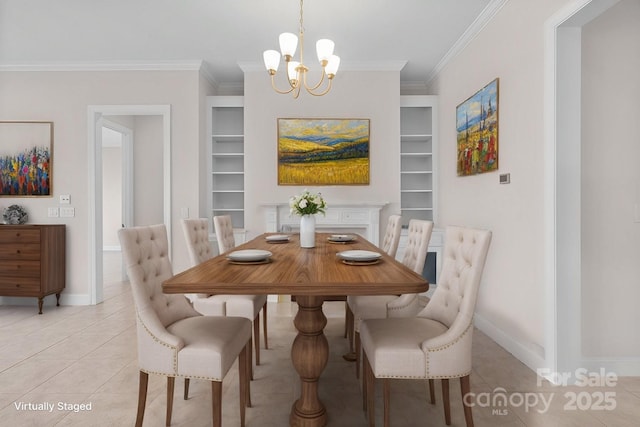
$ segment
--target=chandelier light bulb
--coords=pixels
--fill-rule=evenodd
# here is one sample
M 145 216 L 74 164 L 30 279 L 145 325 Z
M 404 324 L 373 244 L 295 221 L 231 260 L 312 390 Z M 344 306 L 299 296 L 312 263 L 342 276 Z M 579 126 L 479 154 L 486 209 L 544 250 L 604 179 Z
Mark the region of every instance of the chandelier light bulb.
M 318 59 L 320 63 L 324 65 L 328 61 L 330 56 L 333 55 L 334 48 L 335 44 L 332 40 L 326 39 L 321 39 L 316 42 L 316 50 Z
M 275 50 L 267 50 L 263 52 L 263 57 L 265 66 L 270 73 L 273 72 L 273 73 L 277 72 L 279 65 L 281 56 L 279 52 Z
M 332 78 L 337 74 L 337 71 L 339 67 L 340 61 L 340 57 L 336 55 L 331 55 L 325 68 L 325 71 L 330 80 Z
M 295 34 L 291 33 L 282 33 L 279 37 L 280 50 L 285 59 L 287 56 L 292 57 L 294 56 L 296 51 L 298 42 L 298 38 Z

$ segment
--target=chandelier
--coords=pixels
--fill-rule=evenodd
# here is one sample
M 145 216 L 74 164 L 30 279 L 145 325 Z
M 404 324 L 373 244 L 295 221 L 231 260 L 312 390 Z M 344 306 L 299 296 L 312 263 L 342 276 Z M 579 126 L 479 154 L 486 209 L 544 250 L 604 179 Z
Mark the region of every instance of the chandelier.
M 334 42 L 328 39 L 317 40 L 316 47 L 317 56 L 322 68 L 322 74 L 319 81 L 314 85 L 309 85 L 307 81 L 307 74 L 309 70 L 304 63 L 304 37 L 303 14 L 303 0 L 300 1 L 299 37 L 292 33 L 282 33 L 279 37 L 280 49 L 286 63 L 287 80 L 290 88 L 283 90 L 278 89 L 275 82 L 275 77 L 280 61 L 281 53 L 275 50 L 266 50 L 263 55 L 265 66 L 271 78 L 272 87 L 277 93 L 284 94 L 293 93 L 294 100 L 299 97 L 301 86 L 305 88 L 308 93 L 315 96 L 321 96 L 327 94 L 331 88 L 332 81 L 336 74 L 341 59 L 333 54 Z M 300 43 L 300 61 L 293 60 L 299 39 Z M 321 89 L 326 77 L 328 81 L 323 89 Z

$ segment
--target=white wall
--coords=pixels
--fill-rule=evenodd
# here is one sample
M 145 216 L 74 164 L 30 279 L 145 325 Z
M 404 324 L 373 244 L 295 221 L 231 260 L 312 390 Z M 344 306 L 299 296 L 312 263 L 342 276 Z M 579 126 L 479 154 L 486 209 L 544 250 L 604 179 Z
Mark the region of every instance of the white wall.
M 102 151 L 103 191 L 103 248 L 114 248 L 120 246 L 116 230 L 120 229 L 123 221 L 122 212 L 122 147 L 104 147 Z
M 536 2 L 510 0 L 476 38 L 440 72 L 430 85 L 430 92 L 439 96 L 439 196 L 438 200 L 440 225 L 457 224 L 492 229 L 493 238 L 478 299 L 476 324 L 530 366 L 544 366 L 544 322 L 545 308 L 544 281 L 543 154 L 544 22 L 567 2 L 546 0 Z M 499 81 L 499 172 L 459 178 L 456 174 L 456 147 L 455 116 L 456 106 L 497 77 Z M 499 173 L 511 173 L 511 184 L 499 184 Z
M 640 275 L 640 212 L 635 211 L 637 205 L 640 211 L 640 112 L 638 71 L 640 66 L 640 3 L 636 0 L 623 0 L 582 28 L 582 195 L 582 349 L 584 357 L 619 358 L 640 356 L 640 334 L 629 332 L 633 325 L 640 325 L 640 311 L 636 308 L 640 297 L 638 282 Z
M 493 239 L 478 300 L 476 324 L 531 367 L 545 366 L 545 316 L 553 307 L 545 307 L 545 268 L 544 175 L 544 33 L 546 20 L 573 1 L 537 1 L 511 0 L 469 45 L 443 69 L 430 85 L 430 92 L 440 96 L 439 218 L 443 224 L 461 223 L 493 230 Z M 639 64 L 638 39 L 638 2 L 624 1 L 583 29 L 582 121 L 583 146 L 582 181 L 582 219 L 582 303 L 583 357 L 637 358 L 640 351 L 640 339 L 629 333 L 640 318 L 632 303 L 638 299 L 637 279 L 640 275 L 637 256 L 640 251 L 639 226 L 633 222 L 634 206 L 640 199 L 640 170 L 636 165 L 640 149 L 638 142 L 638 84 L 636 75 Z M 457 177 L 455 170 L 455 107 L 495 77 L 500 77 L 499 146 L 499 172 L 469 177 Z M 511 173 L 511 185 L 498 185 L 498 173 Z M 564 173 L 560 163 L 558 173 Z
M 27 207 L 31 223 L 65 223 L 67 227 L 67 288 L 61 295 L 62 303 L 88 303 L 89 264 L 88 229 L 89 202 L 88 197 L 88 177 L 91 172 L 86 166 L 88 155 L 87 128 L 87 109 L 88 105 L 133 104 L 171 104 L 172 154 L 173 177 L 172 182 L 173 253 L 174 271 L 180 271 L 188 266 L 188 258 L 179 220 L 182 206 L 196 213 L 199 209 L 199 168 L 193 162 L 198 158 L 200 135 L 200 77 L 198 71 L 168 71 L 52 72 L 40 71 L 36 72 L 1 72 L 0 77 L 0 117 L 4 120 L 49 120 L 54 121 L 53 198 L 39 198 L 1 199 L 0 207 L 18 203 Z M 47 218 L 47 207 L 58 205 L 57 199 L 60 194 L 69 194 L 76 213 L 74 218 Z M 153 195 L 143 192 L 136 197 L 152 200 Z M 162 143 L 159 139 L 158 151 Z
M 162 116 L 134 116 L 134 137 L 133 148 L 134 164 L 133 168 L 134 190 L 134 225 L 145 225 L 163 223 L 164 204 L 163 189 L 163 150 L 159 148 L 163 140 L 163 121 Z
M 329 205 L 341 202 L 390 202 L 389 206 L 384 210 L 381 224 L 386 224 L 386 216 L 391 213 L 399 213 L 400 204 L 399 143 L 399 94 L 399 69 L 392 71 L 359 72 L 351 71 L 340 72 L 334 82 L 334 90 L 322 97 L 314 97 L 306 93 L 301 93 L 299 99 L 294 100 L 291 95 L 280 95 L 272 90 L 267 71 L 245 71 L 245 171 L 252 179 L 245 180 L 245 226 L 250 238 L 266 231 L 263 213 L 259 206 L 261 203 L 288 202 L 289 197 L 302 191 L 305 187 L 277 185 L 277 118 L 370 118 L 370 186 L 332 186 L 308 187 L 313 191 L 321 191 Z

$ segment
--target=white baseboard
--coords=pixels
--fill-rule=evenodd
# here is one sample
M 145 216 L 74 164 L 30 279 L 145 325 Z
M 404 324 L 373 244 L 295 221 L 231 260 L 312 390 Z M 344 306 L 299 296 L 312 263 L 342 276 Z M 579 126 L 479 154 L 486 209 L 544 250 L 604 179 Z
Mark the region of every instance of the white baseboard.
M 60 297 L 60 305 L 73 306 L 91 305 L 91 300 L 89 294 L 68 294 L 63 292 Z M 37 297 L 0 297 L 0 305 L 23 306 L 29 306 L 38 307 L 38 301 Z M 55 294 L 45 296 L 43 303 L 43 307 L 56 307 L 56 299 Z
M 616 358 L 582 358 L 581 367 L 585 368 L 589 372 L 599 372 L 602 368 L 607 373 L 615 373 L 618 377 L 627 376 L 640 376 L 640 358 L 636 357 L 620 357 Z
M 535 372 L 540 368 L 547 368 L 544 358 L 521 343 L 515 340 L 510 336 L 480 315 L 476 314 L 474 317 L 474 322 L 476 327 Z M 580 361 L 579 368 L 584 368 L 589 372 L 598 373 L 602 369 L 608 373 L 615 373 L 618 377 L 627 376 L 640 376 L 640 358 L 636 357 L 602 357 L 600 358 L 584 358 Z
M 513 338 L 480 315 L 476 313 L 474 317 L 474 323 L 477 328 L 488 336 L 523 363 L 535 372 L 539 369 L 545 368 L 546 364 L 544 358 L 535 352 Z
M 113 246 L 103 246 L 103 252 L 113 252 L 111 251 L 120 252 L 121 250 L 121 246 L 117 245 Z

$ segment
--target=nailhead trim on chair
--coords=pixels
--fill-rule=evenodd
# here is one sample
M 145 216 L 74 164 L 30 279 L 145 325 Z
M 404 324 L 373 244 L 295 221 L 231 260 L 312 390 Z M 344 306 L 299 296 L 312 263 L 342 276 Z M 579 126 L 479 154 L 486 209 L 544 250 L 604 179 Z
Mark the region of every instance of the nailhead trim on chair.
M 148 334 L 151 336 L 153 340 L 162 345 L 174 351 L 173 360 L 173 365 L 174 373 L 177 373 L 177 354 L 178 350 L 177 347 L 169 345 L 155 336 L 146 326 L 142 320 L 137 309 L 136 310 L 136 315 L 140 323 Z M 169 374 L 163 373 L 154 372 L 148 371 L 151 373 L 170 376 Z
M 223 379 L 215 377 L 211 377 L 187 375 L 178 374 L 177 354 L 179 350 L 174 346 L 172 346 L 162 341 L 153 334 L 151 332 L 142 321 L 137 310 L 136 309 L 136 314 L 141 324 L 147 333 L 158 343 L 170 349 L 174 350 L 173 363 L 174 370 L 174 374 L 169 374 L 165 372 L 158 372 L 140 368 L 141 371 L 151 374 L 161 375 L 169 377 L 182 377 L 186 378 L 214 381 L 222 382 Z
M 453 379 L 463 377 L 470 374 L 472 370 L 459 374 L 446 375 L 431 376 L 428 374 L 429 370 L 429 363 L 427 357 L 426 364 L 426 376 L 403 376 L 395 375 L 391 376 L 383 375 L 378 376 L 375 378 L 405 379 Z M 471 323 L 460 336 L 455 340 L 433 350 L 428 350 L 428 352 L 435 352 L 444 350 L 458 342 L 461 338 L 465 336 L 473 326 Z
M 461 334 L 453 341 L 435 349 L 427 350 L 428 353 L 432 352 L 436 352 L 444 350 L 452 346 L 462 339 L 468 332 L 472 330 L 473 324 L 471 321 L 465 330 L 462 334 Z M 426 377 L 435 379 L 440 378 L 457 378 L 470 374 L 470 370 L 462 374 L 457 375 L 441 376 L 429 376 L 429 359 L 427 356 L 426 361 Z

